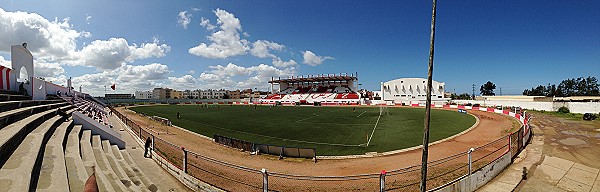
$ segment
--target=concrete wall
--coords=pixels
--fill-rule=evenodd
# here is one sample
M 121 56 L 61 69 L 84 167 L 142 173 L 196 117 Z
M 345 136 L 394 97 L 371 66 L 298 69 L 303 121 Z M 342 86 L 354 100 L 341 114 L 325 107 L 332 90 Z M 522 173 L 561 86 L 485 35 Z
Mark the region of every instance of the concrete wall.
M 469 192 L 474 191 L 483 186 L 490 181 L 496 176 L 502 172 L 507 166 L 511 164 L 511 155 L 510 151 L 502 156 L 480 170 L 470 175 L 465 177 L 459 181 L 451 185 L 445 187 L 437 191 L 444 192 Z
M 65 96 L 64 95 L 70 90 L 68 88 L 58 85 L 55 84 L 50 82 L 44 82 L 46 86 L 46 93 L 49 94 L 56 94 L 59 89 L 61 93 L 61 95 Z
M 36 78 L 32 78 L 32 85 L 31 90 L 27 90 L 30 94 L 31 95 L 33 100 L 45 100 L 46 98 L 46 93 L 47 95 L 45 81 Z M 25 86 L 26 90 L 28 86 Z
M 73 112 L 72 115 L 74 123 L 77 124 L 82 125 L 83 130 L 91 130 L 93 134 L 100 135 L 101 139 L 105 140 L 109 140 L 111 144 L 117 145 L 120 149 L 125 149 L 125 143 L 121 137 L 121 135 L 112 129 L 86 116 L 80 112 Z
M 458 104 L 464 104 L 468 103 L 475 104 L 479 104 L 483 106 L 496 106 L 500 105 L 505 106 L 519 106 L 525 109 L 541 110 L 548 111 L 557 111 L 561 106 L 565 106 L 569 108 L 572 113 L 600 113 L 600 102 L 544 102 L 522 101 L 489 101 L 467 100 L 452 100 Z
M 554 101 L 555 105 L 561 103 L 565 103 L 572 113 L 600 113 L 600 102 L 555 102 Z

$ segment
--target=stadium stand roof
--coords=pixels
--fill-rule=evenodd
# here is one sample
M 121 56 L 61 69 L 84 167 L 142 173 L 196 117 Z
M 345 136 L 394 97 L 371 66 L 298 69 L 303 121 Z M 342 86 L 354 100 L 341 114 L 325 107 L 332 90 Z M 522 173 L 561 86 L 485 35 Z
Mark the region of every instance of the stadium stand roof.
M 285 79 L 281 79 L 269 81 L 268 83 L 286 83 L 305 82 L 312 82 L 333 81 L 344 81 L 357 80 L 359 79 L 355 76 L 347 75 L 348 74 L 344 75 L 323 75 L 307 76 L 293 77 Z

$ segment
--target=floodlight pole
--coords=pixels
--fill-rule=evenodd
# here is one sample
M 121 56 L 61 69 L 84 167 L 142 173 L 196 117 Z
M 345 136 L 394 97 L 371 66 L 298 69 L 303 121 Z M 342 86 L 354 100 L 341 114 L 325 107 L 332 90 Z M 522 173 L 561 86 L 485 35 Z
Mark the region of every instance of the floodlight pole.
M 428 68 L 428 74 L 426 94 L 426 107 L 424 127 L 423 132 L 424 132 L 423 137 L 423 149 L 422 156 L 421 173 L 420 192 L 427 192 L 426 182 L 427 178 L 427 167 L 428 153 L 429 133 L 430 121 L 431 101 L 432 79 L 433 68 L 434 50 L 435 28 L 436 4 L 436 0 L 433 0 L 432 9 L 431 31 L 430 40 L 430 50 Z

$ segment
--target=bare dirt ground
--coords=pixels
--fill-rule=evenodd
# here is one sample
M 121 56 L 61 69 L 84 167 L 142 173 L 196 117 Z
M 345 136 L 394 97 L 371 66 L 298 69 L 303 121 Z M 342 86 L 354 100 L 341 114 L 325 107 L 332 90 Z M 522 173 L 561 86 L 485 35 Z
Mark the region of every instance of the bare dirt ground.
M 322 175 L 335 176 L 352 175 L 370 173 L 378 173 L 382 170 L 393 170 L 420 164 L 422 150 L 418 149 L 398 154 L 380 157 L 337 160 L 319 160 L 316 164 L 312 160 L 304 159 L 288 159 L 278 160 L 276 156 L 262 155 L 251 155 L 247 152 L 242 152 L 238 150 L 220 145 L 210 140 L 189 133 L 174 127 L 165 126 L 155 121 L 150 120 L 137 114 L 130 110 L 121 107 L 116 109 L 140 125 L 150 130 L 155 133 L 160 133 L 158 136 L 178 146 L 184 146 L 188 150 L 220 160 L 235 164 L 258 169 L 265 168 L 270 171 L 274 172 L 301 175 Z M 468 111 L 480 119 L 479 125 L 465 134 L 439 144 L 430 146 L 429 151 L 429 161 L 449 156 L 458 153 L 467 151 L 470 148 L 480 146 L 502 137 L 519 128 L 519 123 L 513 118 L 499 114 L 477 111 Z M 578 156 L 584 156 L 587 154 L 581 154 Z
M 544 147 L 543 154 L 545 155 L 557 157 L 586 165 L 591 167 L 600 168 L 600 120 L 592 121 L 574 120 L 556 116 L 545 113 L 536 112 L 532 120 L 532 124 L 536 125 L 543 131 L 544 137 Z
M 547 176 L 543 174 L 538 174 L 537 167 L 544 161 L 545 157 L 559 158 L 581 164 L 596 169 L 600 168 L 600 120 L 592 121 L 586 121 L 553 114 L 537 112 L 532 112 L 533 117 L 530 123 L 532 127 L 539 128 L 540 131 L 532 132 L 536 135 L 543 136 L 543 142 L 542 159 L 537 163 L 533 165 L 529 171 L 530 178 L 520 183 L 514 191 L 566 191 L 561 187 L 559 187 L 555 181 L 549 181 Z M 593 183 L 585 183 L 582 181 L 578 181 L 590 186 Z M 582 188 L 574 191 L 586 191 Z M 583 187 L 580 183 L 578 187 Z M 560 179 L 560 173 L 558 177 L 554 176 Z

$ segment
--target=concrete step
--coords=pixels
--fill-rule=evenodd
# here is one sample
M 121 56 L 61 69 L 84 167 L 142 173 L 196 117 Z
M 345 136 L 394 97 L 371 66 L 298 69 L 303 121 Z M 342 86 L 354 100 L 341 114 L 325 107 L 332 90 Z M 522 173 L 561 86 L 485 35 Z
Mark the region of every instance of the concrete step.
M 37 105 L 41 104 L 40 103 L 40 101 L 26 100 L 22 101 L 8 101 L 0 102 L 0 111 L 8 111 L 19 108 L 23 107 L 27 107 Z
M 114 172 L 115 172 L 125 186 L 129 188 L 129 190 L 136 191 L 140 191 L 142 190 L 140 189 L 145 187 L 142 186 L 141 188 L 138 185 L 142 183 L 139 181 L 136 182 L 131 179 L 126 173 L 124 169 L 118 162 L 112 151 L 111 145 L 109 141 L 107 140 L 103 140 L 102 143 L 102 148 L 109 163 Z
M 145 175 L 139 168 L 135 163 L 128 152 L 124 149 L 123 150 L 119 150 L 122 157 L 125 161 L 130 166 L 133 171 L 141 180 L 144 185 L 147 186 L 147 189 L 154 192 L 157 191 L 159 191 L 157 186 L 148 179 Z M 112 148 L 115 149 L 115 147 Z
M 6 94 L 0 94 L 0 101 L 4 101 L 19 100 L 31 100 L 31 97 L 27 96 L 20 95 Z
M 45 121 L 24 138 L 22 142 L 10 156 L 0 169 L 0 181 L 9 182 L 3 184 L 3 188 L 9 191 L 16 190 L 26 191 L 34 188 L 38 178 L 41 165 L 42 157 L 44 153 L 43 144 L 48 141 L 53 132 L 53 129 L 60 123 L 61 117 L 59 116 L 55 116 Z
M 25 118 L 33 114 L 64 106 L 68 104 L 66 102 L 62 102 L 60 103 L 52 103 L 48 104 L 38 105 L 27 107 L 22 107 L 7 111 L 0 112 L 0 129 L 12 123 L 16 122 Z
M 0 167 L 8 159 L 10 155 L 23 141 L 29 132 L 30 132 L 36 128 L 46 120 L 55 116 L 56 116 L 56 110 L 47 110 L 42 112 L 31 115 L 30 116 L 19 121 L 13 123 L 1 129 L 0 130 Z M 60 108 L 66 110 L 73 106 L 66 106 Z
M 41 168 L 40 174 L 37 185 L 37 191 L 69 191 L 69 185 L 67 174 L 67 169 L 65 163 L 65 155 L 64 151 L 63 144 L 66 138 L 67 133 L 67 129 L 73 125 L 72 119 L 68 121 L 64 122 L 59 126 L 55 130 L 47 144 L 46 144 L 42 163 Z
M 22 94 L 16 91 L 13 91 L 0 89 L 0 94 L 4 94 L 17 95 L 22 95 Z
M 144 176 L 145 175 L 138 170 L 140 169 L 135 168 L 131 165 L 127 163 L 127 162 L 123 157 L 120 150 L 117 145 L 112 145 L 111 148 L 112 148 L 112 152 L 117 161 L 121 166 L 124 170 L 127 175 L 132 181 L 135 184 L 139 186 L 142 191 L 157 191 L 156 186 L 152 185 L 153 186 L 149 187 L 152 183 L 148 178 Z
M 86 169 L 83 163 L 82 157 L 80 155 L 80 143 L 79 136 L 81 131 L 82 125 L 74 125 L 72 129 L 69 133 L 65 150 L 65 161 L 67 172 L 68 178 L 68 182 L 70 191 L 83 191 L 84 186 L 85 182 L 92 173 L 87 173 Z
M 82 136 L 80 140 L 81 153 L 83 162 L 87 173 L 91 173 L 95 172 L 99 190 L 102 191 L 106 191 L 110 192 L 115 191 L 109 180 L 102 170 L 99 167 L 95 157 L 91 142 L 91 130 L 84 130 Z
M 109 181 L 115 190 L 116 191 L 128 191 L 127 187 L 121 182 L 118 176 L 114 172 L 110 166 L 110 165 L 102 149 L 101 144 L 101 140 L 99 135 L 93 135 L 92 138 L 92 144 L 93 152 L 95 156 L 98 167 L 99 167 L 109 180 Z

